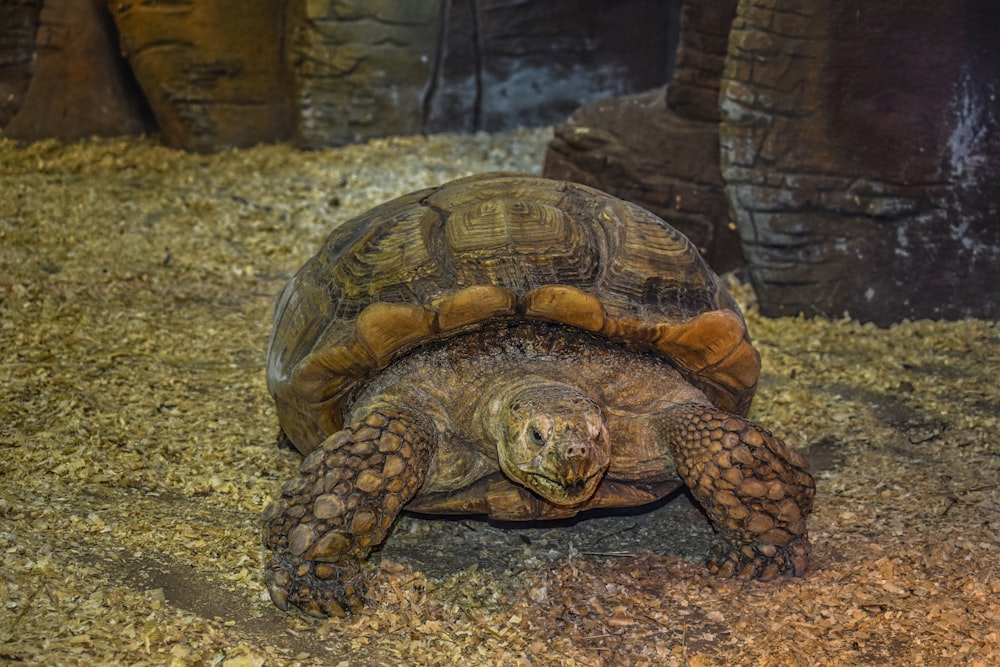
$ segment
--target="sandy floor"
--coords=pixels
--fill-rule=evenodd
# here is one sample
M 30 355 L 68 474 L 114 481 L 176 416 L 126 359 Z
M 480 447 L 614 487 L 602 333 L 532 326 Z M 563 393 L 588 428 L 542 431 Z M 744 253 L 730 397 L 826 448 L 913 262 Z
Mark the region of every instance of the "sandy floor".
M 684 496 L 649 511 L 549 528 L 496 526 L 482 521 L 403 520 L 382 553 L 371 608 L 357 618 L 319 622 L 277 611 L 264 593 L 258 516 L 282 482 L 294 476 L 298 456 L 274 446 L 275 420 L 262 373 L 273 296 L 334 223 L 397 194 L 483 170 L 538 171 L 547 132 L 493 136 L 416 138 L 303 154 L 277 146 L 210 156 L 184 155 L 142 140 L 0 147 L 0 663 L 16 665 L 423 665 L 994 665 L 1000 663 L 1000 333 L 997 322 L 914 322 L 883 330 L 845 320 L 763 319 L 752 310 L 752 292 L 737 285 L 764 360 L 764 374 L 752 415 L 810 458 L 819 484 L 812 524 L 815 561 L 806 578 L 760 584 L 714 579 L 699 564 L 714 538 L 703 517 Z

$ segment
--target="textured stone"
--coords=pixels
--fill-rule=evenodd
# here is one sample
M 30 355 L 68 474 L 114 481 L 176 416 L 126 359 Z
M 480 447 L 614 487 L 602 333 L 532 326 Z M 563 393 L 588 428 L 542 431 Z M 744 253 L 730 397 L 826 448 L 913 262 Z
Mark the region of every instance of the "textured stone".
M 22 106 L 34 70 L 36 47 L 36 37 L 42 0 L 21 0 L 0 3 L 0 128 L 5 127 Z
M 686 3 L 681 18 L 680 43 L 674 79 L 667 88 L 634 95 L 594 102 L 578 109 L 567 121 L 557 126 L 545 158 L 544 175 L 588 184 L 648 208 L 688 236 L 713 268 L 720 272 L 740 266 L 743 261 L 735 226 L 730 222 L 718 160 L 719 151 L 717 95 L 729 25 L 735 12 L 736 0 L 713 3 L 694 1 Z
M 506 0 L 466 0 L 414 2 L 354 2 L 306 3 L 306 17 L 291 19 L 298 27 L 291 51 L 300 117 L 297 141 L 305 147 L 342 144 L 385 135 L 449 131 L 495 131 L 556 122 L 581 103 L 600 96 L 628 93 L 661 85 L 667 80 L 671 45 L 664 38 L 670 27 L 672 1 L 626 0 L 612 4 L 597 0 L 534 1 L 513 3 Z
M 667 106 L 680 116 L 691 119 L 716 123 L 720 120 L 718 97 L 719 86 L 728 44 L 730 26 L 736 12 L 737 0 L 690 0 L 684 3 L 681 19 L 681 35 L 676 64 L 670 84 L 667 90 Z
M 732 31 L 721 90 L 722 167 L 728 198 L 741 235 L 762 312 L 768 315 L 816 314 L 853 317 L 885 325 L 907 318 L 1000 317 L 1000 289 L 995 277 L 1000 254 L 999 224 L 1000 158 L 1000 52 L 995 45 L 1000 6 L 980 0 L 865 3 L 824 0 L 806 5 L 786 0 L 766 2 L 742 1 Z
M 286 4 L 275 0 L 252 0 L 238 3 L 231 0 L 214 1 L 171 5 L 168 12 L 158 3 L 110 3 L 124 52 L 155 116 L 162 140 L 169 146 L 198 151 L 245 146 L 288 138 L 293 130 L 291 79 L 283 50 Z
M 25 68 L 23 63 L 11 73 L 13 80 L 5 78 L 3 84 L 14 86 L 9 95 L 18 108 L 7 107 L 0 116 L 0 123 L 4 123 L 3 115 L 13 114 L 3 131 L 5 136 L 23 140 L 50 138 L 74 140 L 96 135 L 107 136 L 142 133 L 151 127 L 148 110 L 137 93 L 137 86 L 115 43 L 114 26 L 103 1 L 99 0 L 46 0 L 37 17 L 37 31 L 32 33 L 35 49 L 25 54 L 26 33 L 32 26 L 32 8 L 29 3 L 3 7 L 0 19 L 15 21 L 0 28 L 0 37 L 9 36 L 17 41 L 3 52 L 12 53 L 16 61 L 33 61 L 30 83 L 22 97 L 17 88 L 24 85 Z M 18 24 L 24 27 L 20 33 L 15 29 Z

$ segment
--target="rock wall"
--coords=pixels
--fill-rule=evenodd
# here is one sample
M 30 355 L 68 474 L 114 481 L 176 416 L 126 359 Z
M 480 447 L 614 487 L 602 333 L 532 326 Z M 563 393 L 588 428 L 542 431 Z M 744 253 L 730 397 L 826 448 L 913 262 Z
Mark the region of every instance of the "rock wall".
M 314 0 L 296 3 L 292 25 L 293 36 L 291 56 L 298 116 L 297 143 L 309 147 L 359 142 L 374 136 L 417 134 L 422 127 L 423 88 L 431 77 L 441 23 L 442 0 L 409 3 L 359 0 L 324 2 Z
M 301 118 L 297 141 L 304 146 L 334 145 L 385 135 L 449 131 L 495 131 L 557 122 L 589 99 L 632 92 L 661 85 L 667 80 L 670 51 L 663 37 L 670 29 L 669 4 L 653 0 L 536 0 L 429 0 L 422 2 L 351 0 L 328 2 L 314 0 L 303 4 L 304 17 L 291 21 L 296 26 L 292 54 Z
M 404 0 L 206 0 L 198 2 L 114 2 L 107 0 L 0 0 L 0 93 L 7 92 L 0 106 L 0 124 L 6 136 L 75 138 L 92 134 L 125 134 L 149 129 L 148 116 L 132 111 L 150 109 L 163 141 L 170 146 L 201 151 L 287 140 L 306 148 L 345 144 L 381 136 L 450 131 L 492 131 L 557 122 L 578 105 L 596 97 L 621 95 L 666 83 L 673 51 L 663 36 L 671 31 L 671 8 L 681 0 Z M 125 106 L 113 122 L 93 123 L 93 116 Z
M 170 146 L 199 151 L 283 140 L 291 136 L 293 128 L 291 87 L 283 46 L 285 19 L 284 4 L 273 0 L 214 0 L 210 2 L 159 3 L 109 2 L 121 38 L 121 49 L 132 68 L 153 111 L 163 142 Z
M 717 123 L 720 119 L 718 99 L 720 82 L 728 47 L 730 28 L 736 12 L 737 0 L 688 0 L 683 6 L 680 43 L 678 49 L 677 64 L 667 91 L 666 105 L 679 116 L 695 120 Z
M 42 0 L 9 0 L 0 3 L 0 127 L 6 127 L 21 108 L 34 71 L 35 47 L 35 37 L 38 30 L 38 23 Z
M 990 0 L 918 1 L 819 0 L 805 4 L 788 0 L 742 0 L 733 26 L 721 89 L 722 174 L 762 310 L 767 315 L 822 314 L 839 317 L 843 313 L 885 325 L 906 318 L 1000 317 L 1000 197 L 1000 48 L 1000 6 Z
M 102 0 L 47 0 L 43 3 L 17 2 L 3 6 L 1 16 L 5 22 L 0 32 L 5 37 L 0 52 L 9 66 L 0 71 L 0 93 L 7 89 L 0 121 L 6 120 L 3 135 L 28 141 L 52 137 L 74 140 L 95 135 L 138 134 L 150 128 L 149 111 L 127 66 L 117 53 L 115 28 Z

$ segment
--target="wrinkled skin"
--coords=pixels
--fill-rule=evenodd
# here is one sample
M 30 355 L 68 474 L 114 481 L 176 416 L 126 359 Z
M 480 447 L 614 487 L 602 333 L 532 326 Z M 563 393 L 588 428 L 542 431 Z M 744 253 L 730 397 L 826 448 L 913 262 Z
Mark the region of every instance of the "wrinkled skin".
M 804 518 L 811 508 L 814 486 L 805 461 L 769 432 L 742 417 L 720 410 L 664 361 L 606 344 L 584 334 L 522 326 L 515 329 L 465 336 L 414 354 L 391 365 L 369 384 L 350 409 L 344 429 L 333 434 L 303 461 L 301 478 L 289 483 L 265 514 L 265 545 L 273 551 L 266 578 L 271 597 L 283 610 L 292 605 L 313 616 L 341 615 L 361 609 L 366 583 L 363 563 L 372 549 L 383 541 L 399 511 L 484 514 L 503 519 L 563 518 L 591 508 L 639 505 L 666 495 L 684 481 L 709 515 L 729 547 L 709 560 L 709 568 L 721 575 L 768 579 L 784 574 L 802 575 L 808 566 L 809 544 Z
M 595 491 L 610 463 L 610 446 L 606 424 L 597 405 L 575 388 L 539 377 L 528 377 L 521 381 L 498 389 L 481 417 L 483 431 L 496 445 L 500 468 L 509 479 L 533 491 L 551 503 L 563 507 L 578 507 L 587 502 Z

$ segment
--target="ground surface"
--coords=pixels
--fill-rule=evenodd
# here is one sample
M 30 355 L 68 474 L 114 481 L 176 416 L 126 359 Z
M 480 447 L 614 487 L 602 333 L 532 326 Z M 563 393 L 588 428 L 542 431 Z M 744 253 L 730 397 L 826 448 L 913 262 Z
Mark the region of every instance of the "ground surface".
M 371 608 L 359 618 L 318 622 L 277 611 L 264 593 L 258 516 L 282 482 L 295 475 L 298 455 L 274 446 L 275 420 L 262 372 L 274 295 L 334 224 L 396 194 L 484 170 L 538 171 L 547 132 L 492 136 L 413 138 L 304 154 L 276 146 L 210 156 L 185 155 L 142 140 L 0 147 L 0 663 L 16 665 L 166 664 L 175 665 L 795 665 L 992 665 L 1000 663 L 1000 327 L 994 322 L 915 322 L 881 330 L 846 320 L 763 319 L 752 310 L 752 292 L 736 285 L 764 359 L 764 374 L 752 415 L 810 458 L 819 484 L 812 528 L 815 561 L 807 577 L 762 584 L 715 579 L 699 565 L 715 539 L 702 514 L 683 495 L 648 511 L 544 527 L 494 525 L 476 520 L 403 519 L 381 555 Z

